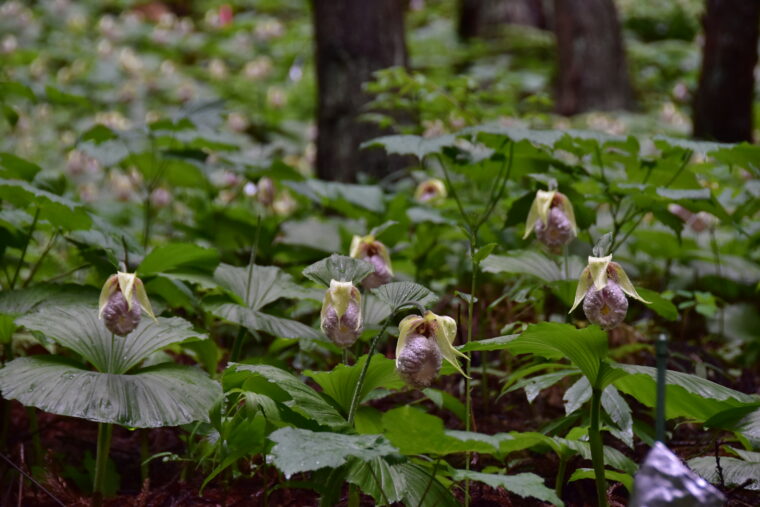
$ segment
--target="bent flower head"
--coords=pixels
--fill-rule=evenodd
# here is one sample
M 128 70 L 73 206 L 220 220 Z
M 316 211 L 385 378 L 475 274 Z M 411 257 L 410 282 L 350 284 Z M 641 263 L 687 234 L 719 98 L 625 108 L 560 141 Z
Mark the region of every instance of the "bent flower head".
M 605 329 L 612 329 L 623 321 L 627 313 L 628 303 L 626 295 L 648 304 L 637 292 L 627 275 L 619 264 L 611 261 L 612 255 L 604 257 L 589 257 L 587 267 L 582 271 L 577 288 L 574 303 L 570 313 L 583 301 L 584 312 L 589 321 L 600 326 Z
M 325 292 L 321 313 L 321 329 L 330 340 L 340 347 L 344 348 L 353 345 L 362 331 L 361 298 L 359 290 L 350 282 L 341 282 L 331 279 L 330 288 Z
M 407 383 L 416 388 L 428 387 L 437 376 L 444 359 L 453 365 L 460 374 L 465 375 L 458 362 L 457 357 L 468 357 L 453 347 L 453 342 L 456 336 L 456 322 L 449 316 L 440 316 L 428 311 L 423 317 L 416 315 L 407 316 L 399 324 L 399 337 L 396 349 L 396 367 L 399 374 Z
M 447 195 L 447 191 L 444 183 L 439 179 L 432 178 L 422 182 L 417 186 L 414 197 L 417 202 L 435 204 L 445 199 Z
M 108 278 L 101 291 L 99 302 L 99 318 L 103 319 L 107 329 L 118 336 L 126 336 L 138 326 L 141 316 L 141 310 L 146 312 L 149 316 L 155 320 L 151 305 L 142 282 L 134 273 L 127 273 L 120 272 Z
M 351 243 L 350 250 L 350 257 L 364 260 L 371 263 L 375 270 L 362 281 L 363 288 L 370 289 L 378 287 L 391 281 L 393 276 L 390 258 L 387 248 L 384 244 L 376 240 L 372 234 L 365 236 L 354 236 Z
M 556 191 L 545 191 L 539 190 L 531 206 L 526 223 L 524 239 L 534 230 L 538 239 L 553 251 L 556 251 L 569 242 L 577 235 L 577 227 L 572 205 L 565 195 Z

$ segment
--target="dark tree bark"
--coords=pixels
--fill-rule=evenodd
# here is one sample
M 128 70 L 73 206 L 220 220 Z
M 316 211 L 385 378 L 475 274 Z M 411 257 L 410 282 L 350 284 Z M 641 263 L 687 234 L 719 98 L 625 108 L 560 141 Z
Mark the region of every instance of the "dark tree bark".
M 547 21 L 543 0 L 459 0 L 459 13 L 458 36 L 463 40 L 478 37 L 488 37 L 497 35 L 500 27 L 505 24 L 513 24 L 529 26 L 543 29 L 547 28 Z
M 558 79 L 556 108 L 560 114 L 569 115 L 596 110 L 614 110 L 629 109 L 633 107 L 633 98 L 622 40 L 621 28 L 613 0 L 554 0 L 554 20 L 558 57 Z
M 320 178 L 343 181 L 355 181 L 357 171 L 381 178 L 393 169 L 389 164 L 389 157 L 379 149 L 359 150 L 360 143 L 385 133 L 375 125 L 358 120 L 370 98 L 362 89 L 362 84 L 372 79 L 372 73 L 383 68 L 407 65 L 403 16 L 406 0 L 312 0 L 314 26 L 315 30 L 318 97 L 317 126 L 317 173 Z
M 758 34 L 760 23 L 760 0 L 706 0 L 707 9 L 703 19 L 705 39 L 701 72 L 697 91 L 694 102 L 693 133 L 695 137 L 726 142 L 752 141 L 754 70 L 758 60 Z

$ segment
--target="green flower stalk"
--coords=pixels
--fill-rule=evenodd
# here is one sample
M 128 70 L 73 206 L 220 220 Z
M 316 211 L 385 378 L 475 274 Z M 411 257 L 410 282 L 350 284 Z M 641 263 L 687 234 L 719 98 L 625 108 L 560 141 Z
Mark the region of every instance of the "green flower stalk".
M 467 359 L 467 356 L 453 347 L 453 342 L 456 336 L 456 322 L 450 317 L 437 315 L 427 310 L 424 316 L 412 315 L 405 317 L 399 324 L 399 338 L 396 349 L 396 367 L 399 374 L 408 384 L 416 388 L 428 387 L 437 376 L 444 358 L 453 365 L 460 374 L 467 376 L 458 364 L 457 356 Z
M 446 185 L 439 179 L 432 178 L 419 183 L 415 191 L 414 197 L 416 201 L 433 205 L 438 204 L 444 200 L 447 196 Z
M 535 231 L 537 238 L 555 253 L 577 236 L 577 227 L 573 208 L 568 198 L 563 194 L 557 191 L 545 191 L 539 190 L 531 206 L 526 223 L 524 239 L 528 237 L 532 231 Z
M 144 288 L 143 282 L 133 273 L 120 272 L 108 278 L 101 291 L 99 302 L 99 318 L 103 319 L 108 330 L 119 336 L 126 336 L 138 326 L 141 318 L 141 310 L 155 320 L 151 305 Z
M 604 257 L 589 257 L 587 267 L 582 271 L 576 291 L 574 303 L 569 314 L 583 301 L 583 309 L 589 321 L 600 326 L 605 329 L 612 329 L 621 323 L 626 316 L 628 304 L 625 294 L 644 303 L 650 304 L 639 295 L 622 267 L 617 263 L 612 261 L 612 255 Z
M 362 329 L 361 296 L 359 290 L 350 282 L 342 282 L 331 280 L 329 289 L 325 293 L 321 314 L 321 328 L 327 337 L 341 348 L 349 347 L 354 344 L 361 333 Z
M 363 279 L 362 284 L 365 289 L 370 289 L 378 287 L 391 281 L 393 277 L 393 271 L 391 266 L 391 262 L 387 247 L 382 243 L 376 240 L 374 235 L 361 236 L 355 235 L 352 240 L 350 247 L 350 257 L 364 260 L 371 263 L 376 271 Z

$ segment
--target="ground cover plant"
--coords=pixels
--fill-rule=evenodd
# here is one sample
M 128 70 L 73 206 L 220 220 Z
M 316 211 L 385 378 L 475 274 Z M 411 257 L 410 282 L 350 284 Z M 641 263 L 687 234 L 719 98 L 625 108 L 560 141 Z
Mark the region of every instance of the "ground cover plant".
M 649 69 L 636 75 L 642 111 L 562 117 L 552 114 L 550 54 L 554 43 L 542 29 L 518 28 L 499 39 L 458 44 L 453 37 L 451 2 L 410 3 L 408 20 L 414 67 L 379 70 L 363 88 L 371 98 L 362 120 L 387 130 L 362 144 L 363 153 L 394 157 L 400 168 L 380 178 L 364 174 L 354 183 L 314 177 L 314 66 L 307 6 L 297 2 L 132 3 L 120 2 L 0 4 L 2 60 L 0 71 L 0 342 L 3 346 L 0 373 L 0 504 L 32 505 L 626 505 L 640 464 L 655 441 L 662 441 L 736 506 L 760 503 L 760 255 L 760 148 L 753 144 L 686 140 L 681 122 L 689 105 L 673 91 L 695 74 L 693 1 L 674 9 L 621 2 L 633 68 Z M 661 52 L 646 44 L 659 37 Z

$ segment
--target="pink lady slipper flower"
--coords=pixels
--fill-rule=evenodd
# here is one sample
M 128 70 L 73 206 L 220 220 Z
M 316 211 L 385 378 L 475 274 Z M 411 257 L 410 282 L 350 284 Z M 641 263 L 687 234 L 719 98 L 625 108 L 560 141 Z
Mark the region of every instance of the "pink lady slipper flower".
M 422 182 L 417 186 L 414 197 L 416 201 L 422 203 L 437 204 L 444 200 L 447 196 L 447 191 L 444 183 L 439 179 L 432 178 Z
M 535 230 L 537 238 L 554 252 L 558 251 L 562 246 L 570 242 L 577 234 L 577 227 L 572 205 L 565 195 L 555 190 L 547 191 L 538 190 L 531 206 L 526 223 L 526 229 L 523 239 L 527 238 L 531 231 Z
M 605 329 L 612 329 L 623 321 L 627 313 L 628 303 L 625 294 L 649 305 L 637 292 L 627 275 L 619 264 L 611 261 L 612 255 L 604 257 L 589 257 L 587 267 L 582 271 L 577 288 L 574 303 L 570 313 L 583 301 L 584 312 L 589 321 L 600 326 Z
M 456 322 L 450 317 L 437 315 L 427 310 L 424 316 L 412 315 L 405 317 L 399 324 L 399 337 L 396 349 L 396 368 L 399 374 L 407 383 L 416 388 L 428 387 L 437 376 L 442 364 L 442 359 L 445 359 L 454 366 L 459 373 L 466 376 L 457 361 L 457 356 L 468 357 L 452 346 L 456 333 Z
M 143 282 L 133 273 L 120 272 L 108 278 L 101 291 L 99 302 L 99 318 L 103 319 L 108 330 L 119 336 L 126 336 L 138 326 L 141 316 L 141 310 L 146 312 L 149 316 L 155 320 L 151 305 L 144 288 Z
M 321 314 L 321 328 L 325 335 L 338 346 L 344 348 L 351 346 L 355 343 L 362 330 L 361 297 L 359 290 L 350 282 L 342 282 L 331 280 L 329 289 L 325 292 Z
M 372 274 L 368 275 L 362 282 L 364 289 L 370 289 L 378 287 L 391 281 L 393 276 L 390 257 L 386 246 L 382 243 L 375 240 L 374 235 L 360 236 L 355 235 L 352 240 L 350 247 L 350 257 L 366 261 L 372 264 L 375 270 Z

